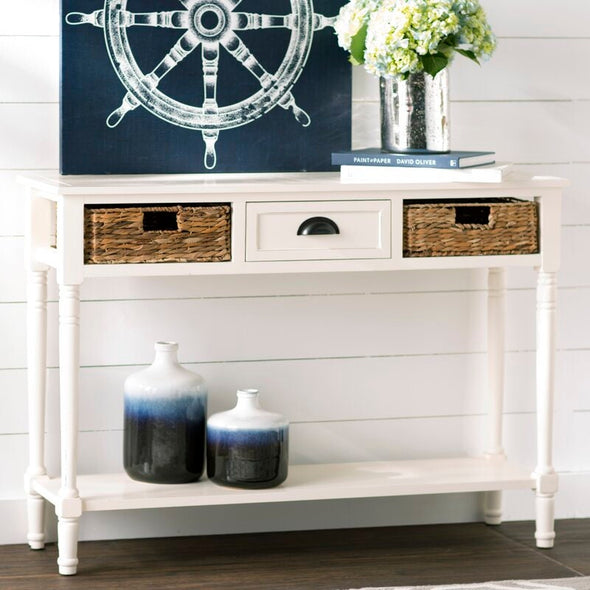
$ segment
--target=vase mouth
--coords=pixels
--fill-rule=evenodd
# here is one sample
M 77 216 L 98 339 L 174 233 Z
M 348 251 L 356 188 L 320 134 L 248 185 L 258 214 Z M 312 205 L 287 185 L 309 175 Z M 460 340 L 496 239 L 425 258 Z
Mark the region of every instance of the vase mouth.
M 259 390 L 254 388 L 249 388 L 245 389 L 238 389 L 237 394 L 238 397 L 249 397 L 249 398 L 257 396 L 259 392 Z
M 156 341 L 154 347 L 156 351 L 160 351 L 169 352 L 178 350 L 178 343 L 171 341 Z

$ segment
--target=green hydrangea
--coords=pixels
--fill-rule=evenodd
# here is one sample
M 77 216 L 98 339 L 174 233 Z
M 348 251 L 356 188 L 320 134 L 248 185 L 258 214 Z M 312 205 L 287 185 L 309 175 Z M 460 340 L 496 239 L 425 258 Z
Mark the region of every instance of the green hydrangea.
M 406 78 L 409 74 L 424 71 L 434 75 L 449 64 L 456 52 L 476 61 L 489 58 L 495 49 L 496 42 L 483 9 L 477 0 L 350 0 L 340 11 L 335 23 L 335 28 L 339 44 L 351 54 L 351 61 L 356 64 L 363 64 L 368 71 L 377 76 Z

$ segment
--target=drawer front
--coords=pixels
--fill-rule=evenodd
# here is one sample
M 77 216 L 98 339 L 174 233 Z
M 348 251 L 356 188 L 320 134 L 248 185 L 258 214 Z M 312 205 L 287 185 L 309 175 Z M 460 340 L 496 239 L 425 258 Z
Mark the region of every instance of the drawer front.
M 391 254 L 390 200 L 366 201 L 262 202 L 247 203 L 246 218 L 246 261 L 361 259 L 389 258 Z

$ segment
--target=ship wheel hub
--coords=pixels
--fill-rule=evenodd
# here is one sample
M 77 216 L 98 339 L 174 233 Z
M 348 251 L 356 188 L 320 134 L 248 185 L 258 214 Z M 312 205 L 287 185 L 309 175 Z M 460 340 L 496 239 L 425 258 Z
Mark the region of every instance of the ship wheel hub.
M 205 40 L 212 40 L 220 37 L 225 32 L 228 27 L 229 20 L 228 16 L 220 3 L 212 1 L 198 7 L 195 11 L 192 19 L 192 23 L 195 33 L 201 38 Z

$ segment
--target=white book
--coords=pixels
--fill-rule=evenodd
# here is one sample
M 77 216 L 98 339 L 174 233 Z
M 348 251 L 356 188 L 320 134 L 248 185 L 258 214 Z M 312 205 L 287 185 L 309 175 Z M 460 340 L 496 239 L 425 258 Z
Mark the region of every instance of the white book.
M 512 163 L 496 163 L 489 165 L 485 165 L 459 169 L 442 169 L 405 167 L 366 166 L 344 165 L 340 166 L 340 178 L 343 183 L 403 183 L 470 182 L 493 183 L 501 182 L 511 170 Z

